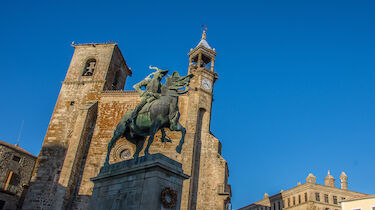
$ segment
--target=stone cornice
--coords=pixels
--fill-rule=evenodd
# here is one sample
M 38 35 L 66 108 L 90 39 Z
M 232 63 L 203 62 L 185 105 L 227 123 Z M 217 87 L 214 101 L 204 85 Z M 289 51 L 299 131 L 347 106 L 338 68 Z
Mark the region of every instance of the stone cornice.
M 214 83 L 217 78 L 218 80 L 218 73 L 210 70 L 210 69 L 199 67 L 197 68 L 190 68 L 190 73 L 194 74 L 195 72 L 198 73 L 208 74 L 208 75 L 213 77 L 214 79 Z
M 82 81 L 63 81 L 60 83 L 69 85 L 71 84 L 74 84 L 81 85 L 89 83 L 104 83 L 107 81 L 103 80 L 86 80 Z
M 106 91 L 102 91 L 101 94 L 102 96 L 106 96 L 121 95 L 138 95 L 138 93 L 137 92 L 132 90 L 132 91 L 116 90 L 104 90 Z
M 218 54 L 216 52 L 211 49 L 205 47 L 200 45 L 200 46 L 197 47 L 190 51 L 188 54 L 190 56 L 199 52 L 200 51 L 209 55 L 210 56 L 214 57 Z
M 296 187 L 290 189 L 283 192 L 282 191 L 282 196 L 285 197 L 285 196 L 294 195 L 298 192 L 300 192 L 306 190 L 315 190 L 320 191 L 324 190 L 342 194 L 350 195 L 351 194 L 360 194 L 365 195 L 367 194 L 363 193 L 347 190 L 339 189 L 341 188 L 331 187 L 314 183 L 304 183 L 304 184 L 296 186 Z M 276 197 L 280 194 L 278 192 L 278 194 L 271 196 L 269 198 Z

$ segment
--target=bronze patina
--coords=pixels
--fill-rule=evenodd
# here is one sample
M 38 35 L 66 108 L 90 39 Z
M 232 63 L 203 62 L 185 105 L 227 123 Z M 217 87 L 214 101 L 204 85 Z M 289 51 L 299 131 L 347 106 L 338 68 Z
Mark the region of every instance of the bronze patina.
M 133 156 L 135 158 L 139 157 L 139 154 L 143 147 L 147 137 L 149 137 L 147 146 L 144 151 L 145 155 L 149 155 L 149 148 L 153 141 L 157 131 L 161 130 L 162 135 L 161 139 L 162 142 L 171 142 L 171 140 L 166 138 L 165 127 L 172 131 L 179 131 L 182 135 L 179 143 L 175 150 L 179 153 L 181 153 L 183 143 L 185 138 L 186 130 L 179 122 L 180 113 L 178 107 L 178 99 L 179 95 L 186 94 L 189 90 L 188 88 L 190 80 L 193 76 L 192 74 L 185 76 L 181 76 L 175 71 L 171 76 L 167 77 L 165 84 L 160 83 L 162 79 L 169 71 L 150 66 L 150 69 L 155 69 L 156 71 L 147 76 L 145 79 L 133 86 L 141 96 L 141 101 L 135 109 L 125 113 L 115 129 L 113 136 L 108 145 L 108 149 L 105 164 L 108 165 L 110 152 L 117 140 L 124 137 L 130 142 L 136 145 L 136 150 Z M 147 90 L 141 90 L 143 86 Z

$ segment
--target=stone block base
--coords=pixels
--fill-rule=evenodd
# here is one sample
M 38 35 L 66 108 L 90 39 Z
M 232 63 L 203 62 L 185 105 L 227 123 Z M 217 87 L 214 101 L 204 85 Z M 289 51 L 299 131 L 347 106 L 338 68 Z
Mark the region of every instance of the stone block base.
M 90 179 L 94 182 L 94 188 L 90 202 L 89 209 L 94 210 L 109 210 L 126 209 L 130 210 L 171 209 L 180 209 L 181 196 L 183 180 L 190 177 L 183 172 L 181 163 L 173 160 L 161 154 L 151 155 L 125 161 L 102 167 L 98 176 Z

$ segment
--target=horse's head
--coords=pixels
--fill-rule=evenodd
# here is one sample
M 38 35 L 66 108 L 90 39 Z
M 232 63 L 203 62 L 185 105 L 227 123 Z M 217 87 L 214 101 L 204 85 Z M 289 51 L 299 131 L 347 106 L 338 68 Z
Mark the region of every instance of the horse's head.
M 190 74 L 186 76 L 181 76 L 177 73 L 179 72 L 173 72 L 173 74 L 167 78 L 166 83 L 163 85 L 162 90 L 162 94 L 165 95 L 169 95 L 176 96 L 187 93 L 190 90 L 186 90 L 178 91 L 188 86 L 189 86 L 190 79 L 195 75 L 191 74 Z

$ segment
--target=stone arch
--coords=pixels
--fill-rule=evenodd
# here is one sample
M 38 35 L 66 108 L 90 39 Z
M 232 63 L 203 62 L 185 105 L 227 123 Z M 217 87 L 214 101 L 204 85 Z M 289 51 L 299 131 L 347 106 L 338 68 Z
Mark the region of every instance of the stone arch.
M 85 63 L 82 73 L 82 76 L 92 76 L 94 73 L 95 69 L 97 65 L 97 59 L 93 58 L 88 58 Z

